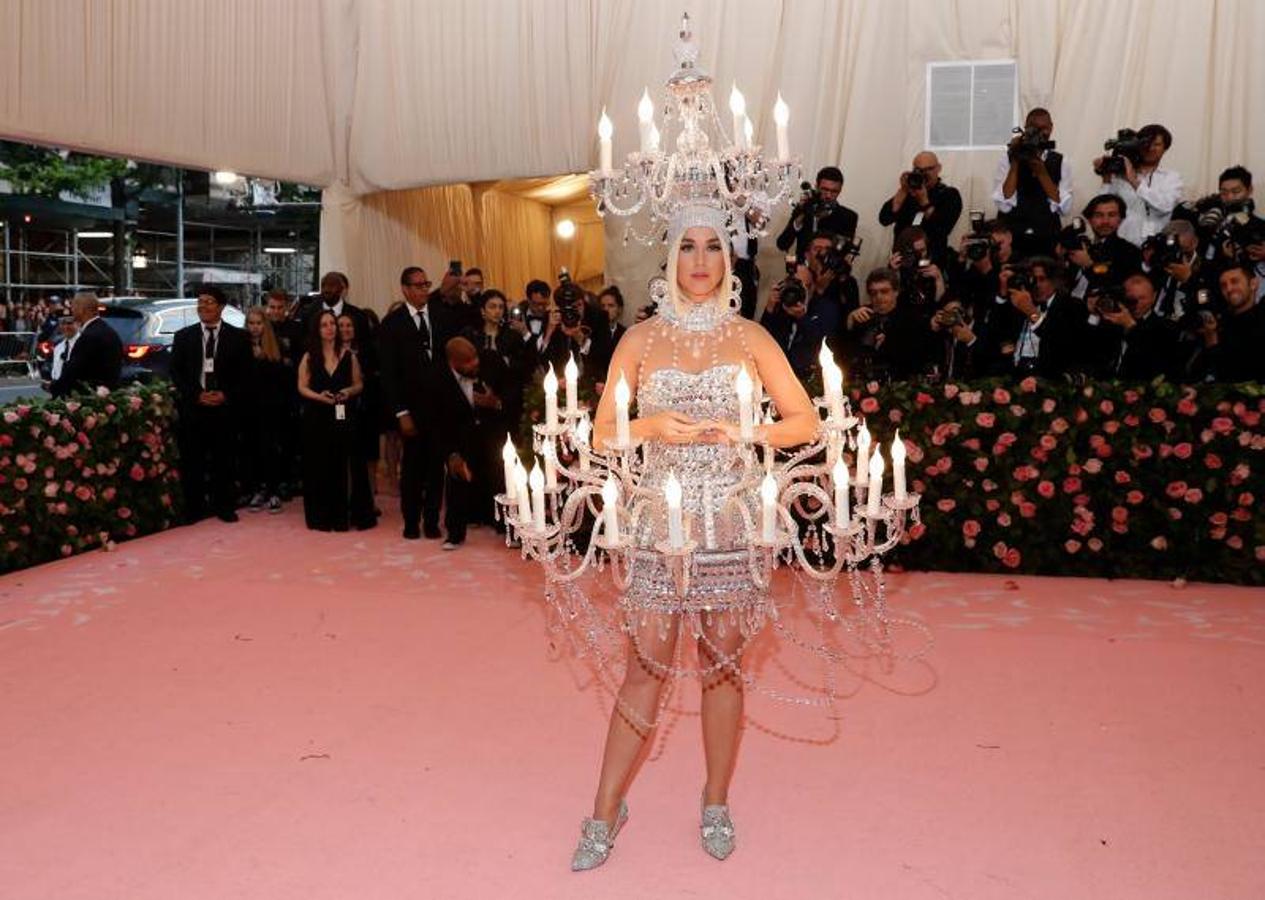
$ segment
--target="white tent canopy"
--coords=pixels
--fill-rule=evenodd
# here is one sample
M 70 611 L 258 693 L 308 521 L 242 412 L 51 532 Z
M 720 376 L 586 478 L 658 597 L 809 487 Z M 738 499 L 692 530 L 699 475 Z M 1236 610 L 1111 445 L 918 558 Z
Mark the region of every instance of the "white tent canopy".
M 671 45 L 683 7 L 694 17 L 704 65 L 724 94 L 735 80 L 745 91 L 758 142 L 772 140 L 771 106 L 779 89 L 791 107 L 790 142 L 810 173 L 823 163 L 841 164 L 847 177 L 844 200 L 860 212 L 871 253 L 887 241 L 873 221 L 879 205 L 923 142 L 926 63 L 943 60 L 1012 58 L 1018 60 L 1021 108 L 1044 105 L 1053 111 L 1058 142 L 1074 161 L 1079 200 L 1095 192 L 1089 162 L 1117 127 L 1162 121 L 1177 137 L 1166 163 L 1182 172 L 1190 193 L 1210 190 L 1221 167 L 1265 159 L 1265 5 L 1253 0 L 745 0 L 465 0 L 8 0 L 0 6 L 0 135 L 169 162 L 339 187 L 335 216 L 359 195 L 424 186 L 583 172 L 595 164 L 594 122 L 605 106 L 616 124 L 616 155 L 636 143 L 635 105 L 643 87 L 660 85 L 671 69 Z M 945 179 L 963 189 L 965 202 L 985 208 L 995 152 L 942 152 Z M 324 254 L 351 272 L 395 265 L 397 258 L 351 257 L 349 245 L 332 240 Z M 633 276 L 635 259 L 608 258 L 607 274 Z

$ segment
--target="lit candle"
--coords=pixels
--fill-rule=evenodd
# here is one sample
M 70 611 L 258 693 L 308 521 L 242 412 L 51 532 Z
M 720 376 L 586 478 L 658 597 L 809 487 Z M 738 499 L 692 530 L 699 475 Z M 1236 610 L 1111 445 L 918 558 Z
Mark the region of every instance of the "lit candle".
M 754 127 L 750 118 L 744 115 L 743 120 L 743 130 L 745 145 L 748 149 L 754 146 Z
M 604 106 L 598 125 L 598 131 L 600 142 L 600 153 L 599 172 L 604 175 L 609 175 L 612 171 L 612 148 L 613 124 L 607 115 Z
M 733 140 L 736 148 L 743 149 L 745 109 L 745 99 L 734 83 L 729 100 L 729 107 L 733 117 Z
M 856 478 L 859 485 L 867 485 L 871 437 L 866 424 L 862 423 L 858 434 L 857 441 Z
M 679 548 L 684 544 L 683 530 L 682 488 L 674 473 L 670 473 L 664 485 L 664 491 L 667 507 L 668 540 L 670 547 Z
M 548 438 L 542 449 L 545 465 L 545 484 L 548 489 L 553 490 L 558 487 L 556 449 L 552 438 Z
M 515 486 L 515 463 L 517 459 L 517 454 L 508 432 L 502 454 L 504 467 L 504 474 L 505 494 L 512 500 L 514 496 Z
M 643 95 L 638 105 L 638 115 L 640 130 L 640 149 L 643 154 L 648 153 L 652 148 L 651 131 L 654 127 L 653 121 L 654 105 L 648 93 L 648 89 L 643 89 Z
M 577 400 L 578 396 L 578 368 L 572 353 L 564 369 L 566 410 L 568 416 L 573 416 L 577 414 L 578 410 Z
M 774 108 L 774 119 L 776 124 L 777 146 L 778 161 L 786 161 L 790 159 L 788 134 L 789 108 L 779 92 Z
M 545 490 L 544 477 L 538 463 L 534 463 L 529 479 L 530 484 L 534 527 L 542 531 L 546 528 L 545 507 Z
M 841 424 L 843 420 L 842 371 L 835 362 L 831 351 L 825 341 L 823 341 L 819 357 L 830 418 L 837 424 Z
M 869 465 L 869 480 L 867 502 L 867 514 L 871 517 L 878 517 L 880 505 L 882 493 L 882 480 L 884 465 L 881 453 L 876 452 L 870 460 Z
M 850 520 L 849 476 L 847 467 L 840 455 L 832 468 L 832 474 L 836 520 L 836 525 L 841 528 L 847 527 Z
M 602 488 L 603 508 L 603 526 L 607 540 L 613 543 L 620 541 L 620 534 L 618 520 L 619 485 L 613 476 L 608 476 Z
M 906 450 L 897 430 L 893 440 L 891 454 L 893 462 L 893 477 L 895 498 L 898 503 L 903 502 L 906 498 L 905 464 Z
M 739 403 L 739 416 L 740 436 L 743 441 L 753 441 L 754 431 L 753 397 L 754 387 L 753 382 L 744 366 L 737 377 L 735 385 Z
M 778 489 L 776 481 L 771 474 L 765 474 L 761 484 L 760 491 L 762 502 L 762 540 L 769 542 L 773 541 L 775 535 L 777 514 L 776 513 L 776 504 Z
M 630 432 L 629 409 L 631 396 L 629 387 L 622 371 L 615 388 L 616 420 L 616 443 L 621 448 L 627 448 L 631 443 Z
M 582 416 L 576 427 L 575 436 L 580 459 L 580 472 L 589 472 L 590 464 L 589 450 L 591 437 L 591 425 L 587 416 Z
M 516 461 L 514 475 L 515 492 L 518 505 L 518 515 L 520 527 L 525 527 L 532 521 L 531 500 L 528 485 L 528 475 L 520 460 Z
M 543 386 L 545 398 L 546 427 L 554 430 L 558 425 L 558 407 L 557 403 L 558 383 L 552 364 L 543 381 Z
M 652 121 L 649 128 L 649 137 L 650 153 L 658 152 L 660 145 L 661 137 L 660 132 Z

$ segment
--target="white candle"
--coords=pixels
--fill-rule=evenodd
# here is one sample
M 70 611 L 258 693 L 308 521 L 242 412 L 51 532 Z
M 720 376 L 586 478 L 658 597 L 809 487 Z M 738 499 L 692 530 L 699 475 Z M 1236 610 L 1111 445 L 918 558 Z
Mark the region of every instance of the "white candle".
M 533 522 L 536 529 L 543 531 L 546 525 L 545 510 L 545 490 L 544 477 L 538 463 L 534 463 L 529 479 L 531 491 Z
M 670 473 L 664 485 L 664 493 L 667 506 L 668 541 L 671 547 L 678 548 L 684 544 L 683 530 L 682 488 L 674 473 Z
M 620 376 L 615 388 L 616 420 L 616 444 L 623 449 L 631 444 L 629 415 L 630 397 L 630 389 L 621 370 Z
M 607 115 L 604 106 L 598 125 L 598 131 L 600 142 L 600 152 L 599 173 L 606 175 L 612 174 L 612 148 L 613 124 Z
M 836 521 L 836 525 L 841 528 L 846 527 L 850 521 L 849 475 L 847 467 L 840 455 L 833 467 L 832 472 Z
M 528 475 L 520 460 L 516 462 L 514 476 L 515 493 L 518 505 L 518 515 L 520 527 L 525 527 L 532 521 L 531 500 L 528 485 Z
M 750 118 L 744 115 L 743 120 L 743 130 L 745 146 L 748 148 L 754 147 L 754 127 Z
M 543 381 L 545 400 L 546 425 L 550 430 L 558 427 L 558 407 L 557 402 L 558 380 L 551 364 L 551 366 Z
M 648 93 L 648 89 L 643 89 L 643 95 L 638 105 L 638 114 L 640 134 L 640 149 L 643 154 L 648 153 L 652 149 L 651 132 L 654 127 L 653 121 L 654 105 Z
M 871 517 L 877 517 L 879 513 L 882 490 L 882 480 L 884 465 L 881 453 L 876 452 L 871 459 L 869 465 L 869 480 L 867 502 L 867 514 Z
M 543 454 L 545 465 L 545 483 L 547 488 L 551 490 L 556 489 L 558 485 L 556 453 L 556 449 L 552 438 L 548 438 L 543 447 Z
M 778 161 L 786 161 L 790 159 L 788 134 L 789 108 L 779 92 L 774 108 L 774 119 L 776 124 L 777 144 L 777 155 Z
M 843 420 L 842 371 L 834 361 L 833 354 L 824 340 L 823 341 L 819 357 L 830 418 L 837 424 L 841 424 Z
M 611 542 L 618 542 L 620 538 L 618 515 L 619 485 L 613 476 L 608 476 L 602 488 L 603 508 L 603 526 L 607 540 Z
M 765 474 L 761 484 L 760 491 L 762 502 L 762 540 L 770 542 L 774 539 L 777 519 L 776 506 L 778 488 L 775 478 L 770 474 Z
M 589 450 L 591 438 L 591 425 L 587 416 L 582 416 L 576 426 L 575 435 L 577 447 L 580 459 L 580 472 L 587 472 L 590 467 L 590 459 Z
M 733 139 L 735 147 L 739 149 L 743 149 L 745 109 L 745 99 L 734 83 L 729 100 L 729 107 L 733 117 Z
M 754 434 L 754 423 L 753 400 L 754 384 L 744 365 L 737 377 L 735 385 L 739 403 L 739 416 L 740 436 L 743 441 L 752 441 Z
M 502 452 L 504 471 L 505 494 L 512 501 L 514 497 L 515 487 L 515 463 L 517 459 L 517 454 L 511 439 L 507 433 L 507 438 Z
M 897 430 L 893 440 L 891 453 L 893 464 L 893 477 L 895 498 L 898 503 L 906 500 L 905 462 L 906 450 Z
M 660 145 L 661 137 L 660 132 L 652 121 L 649 127 L 649 148 L 651 153 L 658 152 Z
M 867 425 L 862 423 L 858 434 L 857 443 L 856 476 L 859 485 L 867 484 L 869 464 L 869 457 L 871 442 L 871 437 Z
M 565 387 L 566 411 L 569 416 L 575 416 L 578 411 L 578 368 L 572 353 L 564 369 Z

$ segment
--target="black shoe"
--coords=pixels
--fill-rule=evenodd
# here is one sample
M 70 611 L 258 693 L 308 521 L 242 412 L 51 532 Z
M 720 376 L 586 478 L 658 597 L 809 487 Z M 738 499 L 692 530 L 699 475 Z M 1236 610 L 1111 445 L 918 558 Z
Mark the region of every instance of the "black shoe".
M 421 533 L 417 525 L 406 525 L 403 530 L 403 538 L 407 540 L 419 540 L 421 537 Z
M 239 521 L 238 515 L 233 511 L 228 511 L 217 515 L 220 521 L 227 523 L 235 523 Z
M 442 533 L 438 525 L 431 525 L 429 524 L 424 526 L 423 533 L 427 539 L 439 539 L 442 537 Z

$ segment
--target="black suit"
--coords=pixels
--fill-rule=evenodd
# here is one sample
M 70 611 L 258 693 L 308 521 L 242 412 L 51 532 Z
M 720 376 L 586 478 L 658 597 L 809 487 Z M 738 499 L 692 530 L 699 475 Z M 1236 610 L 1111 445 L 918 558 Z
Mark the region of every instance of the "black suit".
M 1034 325 L 1024 320 L 1017 337 L 1018 347 L 1016 355 L 1009 356 L 1010 369 L 1017 374 L 1035 374 L 1048 378 L 1059 378 L 1069 373 L 1083 370 L 1086 348 L 1089 342 L 1086 306 L 1083 302 L 1067 294 L 1056 294 L 1047 301 L 1040 322 Z M 1026 356 L 1024 350 L 1025 340 L 1030 334 L 1037 337 L 1037 353 L 1033 356 Z
M 1121 379 L 1141 381 L 1149 381 L 1161 375 L 1171 379 L 1179 369 L 1180 363 L 1178 347 L 1181 335 L 1180 326 L 1153 311 L 1123 335 L 1116 375 Z
M 102 385 L 112 390 L 118 387 L 123 357 L 122 343 L 117 333 L 102 319 L 98 317 L 87 323 L 79 332 L 64 365 L 60 377 L 49 387 L 53 397 L 64 397 L 75 391 L 84 390 L 91 391 Z
M 805 219 L 796 229 L 795 220 L 796 211 L 792 210 L 792 216 L 776 241 L 776 247 L 785 252 L 795 245 L 795 253 L 801 260 L 814 233 L 827 232 L 843 237 L 850 237 L 856 234 L 858 223 L 858 214 L 853 210 L 836 203 L 826 216 L 811 220 Z
M 611 359 L 619 342 L 627 330 L 626 326 L 616 323 L 613 328 L 608 325 L 596 328 L 591 335 L 591 345 L 588 368 L 595 380 L 600 382 L 606 379 Z
M 448 303 L 438 291 L 433 291 L 429 297 L 428 304 L 432 324 L 434 328 L 434 344 L 436 358 L 442 359 L 447 342 L 454 337 L 460 336 L 469 329 L 479 329 L 482 325 L 480 310 L 470 303 L 462 302 Z
M 480 518 L 492 490 L 489 462 L 489 439 L 498 432 L 499 414 L 476 406 L 467 397 L 456 374 L 446 363 L 433 369 L 433 392 L 436 420 L 444 424 L 437 436 L 439 451 L 445 463 L 455 454 L 464 460 L 472 475 L 472 481 L 467 482 L 456 474 L 450 467 L 446 482 L 445 528 L 447 540 L 459 544 L 465 539 L 468 522 Z
M 206 334 L 202 323 L 187 326 L 176 333 L 173 339 L 170 374 L 177 392 L 178 428 L 177 434 L 181 455 L 181 471 L 188 520 L 195 521 L 205 515 L 208 493 L 213 513 L 220 515 L 230 514 L 235 508 L 235 475 L 241 425 L 252 362 L 250 339 L 246 332 L 222 321 L 216 327 L 212 372 L 204 373 Z M 207 406 L 198 402 L 200 393 L 217 389 L 225 394 L 225 402 L 219 406 Z
M 408 304 L 402 304 L 386 315 L 377 331 L 377 348 L 386 419 L 398 421 L 404 412 L 410 416 L 419 433 L 413 437 L 404 437 L 400 484 L 401 509 L 405 528 L 416 528 L 422 519 L 428 531 L 438 529 L 443 487 L 443 457 L 439 454 L 438 433 L 444 427 L 443 421 L 435 412 L 433 398 L 429 393 L 432 371 L 437 360 L 443 360 L 443 347 L 436 342 L 435 308 L 429 302 L 425 308 L 429 322 L 424 331 L 418 327 Z

